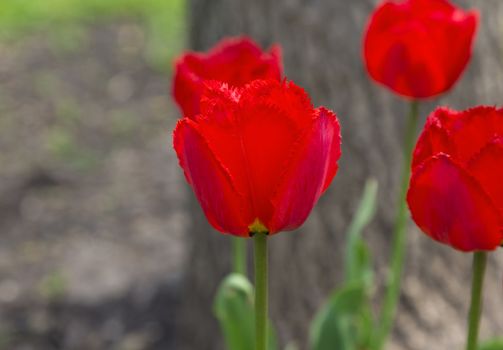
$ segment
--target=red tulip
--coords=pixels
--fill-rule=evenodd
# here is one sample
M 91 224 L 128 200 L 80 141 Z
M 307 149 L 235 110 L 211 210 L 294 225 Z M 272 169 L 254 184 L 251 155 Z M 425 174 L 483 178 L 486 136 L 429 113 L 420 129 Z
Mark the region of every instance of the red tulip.
M 428 98 L 445 92 L 451 88 L 464 70 L 471 56 L 473 40 L 478 22 L 478 13 L 474 11 L 465 11 L 455 7 L 446 0 L 405 0 L 400 2 L 390 1 L 384 1 L 370 17 L 364 41 L 364 58 L 368 72 L 373 79 L 400 95 L 414 99 Z
M 201 100 L 201 114 L 191 118 L 185 117 L 178 122 L 174 132 L 174 146 L 187 180 L 192 187 L 210 223 L 219 231 L 245 237 L 254 232 L 267 232 L 271 234 L 297 228 L 304 222 L 320 196 L 330 184 L 338 169 L 337 161 L 340 156 L 340 131 L 336 115 L 323 107 L 314 109 L 306 92 L 292 82 L 269 80 L 256 80 L 240 89 L 220 82 L 209 82 Z
M 496 109 L 492 107 L 477 107 L 463 112 L 457 112 L 442 108 L 437 109 L 428 117 L 425 128 L 418 141 L 413 155 L 412 174 L 407 199 L 413 219 L 422 230 L 434 239 L 463 251 L 492 250 L 503 243 L 503 109 Z
M 246 36 L 239 38 L 229 38 L 221 41 L 207 53 L 187 52 L 176 60 L 173 87 L 172 93 L 184 115 L 190 117 L 199 113 L 199 104 L 206 80 L 216 80 L 224 82 L 234 87 L 241 87 L 256 79 L 275 79 L 280 80 L 282 75 L 281 52 L 279 45 L 273 45 L 269 52 L 263 52 L 259 46 Z

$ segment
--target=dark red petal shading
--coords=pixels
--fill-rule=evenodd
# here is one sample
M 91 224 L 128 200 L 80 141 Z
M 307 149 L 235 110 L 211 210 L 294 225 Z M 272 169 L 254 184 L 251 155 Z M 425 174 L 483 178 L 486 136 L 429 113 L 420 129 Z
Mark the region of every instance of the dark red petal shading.
M 184 118 L 175 131 L 175 147 L 182 167 L 212 225 L 220 231 L 245 236 L 251 224 L 261 224 L 273 234 L 281 230 L 294 229 L 303 223 L 321 194 L 326 189 L 337 172 L 337 161 L 340 156 L 340 131 L 336 116 L 324 108 L 314 109 L 306 92 L 291 82 L 271 80 L 257 80 L 241 88 L 233 88 L 222 82 L 206 82 L 201 101 L 201 113 L 191 118 Z
M 466 11 L 456 8 L 446 1 L 435 1 L 413 0 L 413 12 L 417 12 L 418 19 L 424 16 L 422 20 L 428 33 L 429 39 L 433 45 L 433 51 L 442 71 L 443 83 L 437 86 L 436 89 L 440 93 L 450 89 L 459 78 L 470 60 L 472 53 L 475 34 L 478 25 L 479 15 L 477 11 Z M 425 6 L 428 1 L 429 10 L 420 14 L 427 6 Z
M 327 171 L 321 193 L 323 193 L 327 190 L 336 174 L 338 170 L 338 161 L 341 155 L 341 139 L 340 126 L 336 116 L 333 112 L 323 107 L 320 107 L 315 110 L 317 120 L 321 118 L 330 120 L 332 124 L 334 135 L 330 138 L 332 138 L 332 143 L 329 149 L 327 161 Z
M 478 14 L 473 11 L 464 11 L 453 6 L 446 0 L 406 0 L 399 2 L 385 1 L 378 7 L 370 18 L 364 39 L 363 54 L 367 69 L 372 78 L 400 95 L 415 99 L 428 98 L 447 91 L 456 82 L 466 66 L 471 56 L 473 41 L 478 21 Z
M 411 178 L 407 201 L 414 221 L 423 231 L 437 241 L 447 244 L 461 251 L 492 250 L 498 247 L 502 240 L 500 215 L 498 211 L 479 183 L 464 170 L 454 163 L 448 155 L 440 154 L 425 161 L 422 166 L 416 168 Z
M 364 59 L 369 73 L 373 79 L 400 94 L 407 97 L 422 98 L 432 94 L 436 87 L 443 84 L 442 77 L 442 67 L 439 62 L 436 50 L 423 20 L 415 18 L 418 14 L 411 11 L 411 1 L 402 3 L 386 2 L 378 7 L 371 17 L 364 39 Z M 425 6 L 428 11 L 429 6 Z
M 412 162 L 412 169 L 421 164 L 426 160 L 439 153 L 452 154 L 452 149 L 448 133 L 443 127 L 441 120 L 439 118 L 445 113 L 449 112 L 447 109 L 439 108 L 428 117 L 424 128 L 418 139 L 414 152 Z
M 340 128 L 335 114 L 324 108 L 320 108 L 315 111 L 315 121 L 311 129 L 295 147 L 290 155 L 290 162 L 280 181 L 280 185 L 272 200 L 274 207 L 274 215 L 266 225 L 270 230 L 271 234 L 281 231 L 291 230 L 300 226 L 306 219 L 322 193 L 328 186 L 337 172 L 337 161 L 340 156 Z
M 275 210 L 271 198 L 280 184 L 281 177 L 289 161 L 289 156 L 300 157 L 296 154 L 292 154 L 292 150 L 312 127 L 315 116 L 307 94 L 302 89 L 291 83 L 270 80 L 266 81 L 256 81 L 239 90 L 229 88 L 220 82 L 208 83 L 202 99 L 202 114 L 195 117 L 193 126 L 204 139 L 212 154 L 216 155 L 224 168 L 232 175 L 234 188 L 251 206 L 251 214 L 247 215 L 249 226 L 257 218 L 264 224 L 269 222 Z
M 233 184 L 233 178 L 219 158 L 213 154 L 204 138 L 199 133 L 195 127 L 195 122 L 186 117 L 178 122 L 174 132 L 174 147 L 187 179 L 192 186 L 198 200 L 209 222 L 219 231 L 247 237 L 249 221 L 250 210 L 247 206 L 248 201 L 236 189 Z
M 503 138 L 498 137 L 488 144 L 468 163 L 467 168 L 471 175 L 475 177 L 485 191 L 499 209 L 503 219 Z
M 453 149 L 451 154 L 456 157 L 458 163 L 464 164 L 469 161 L 489 142 L 496 137 L 503 137 L 503 109 L 497 109 L 493 107 L 479 106 L 474 108 L 459 112 L 452 111 L 448 114 L 444 115 L 444 127 L 449 133 Z
M 216 82 L 208 82 L 201 101 L 202 114 L 196 116 L 193 120 L 192 126 L 204 140 L 211 153 L 217 156 L 221 165 L 232 177 L 232 183 L 235 191 L 239 193 L 241 199 L 252 205 L 252 200 L 248 170 L 248 165 L 243 154 L 243 144 L 240 126 L 237 124 L 238 106 L 240 89 L 230 88 L 226 84 Z M 255 211 L 251 211 L 246 214 L 246 219 L 249 225 L 256 217 Z M 249 210 L 253 210 L 250 206 Z
M 289 160 L 292 149 L 312 127 L 314 120 L 314 113 L 308 96 L 304 90 L 292 83 L 269 80 L 270 81 L 254 81 L 243 90 L 236 115 L 242 142 L 242 151 L 246 164 L 245 168 L 248 176 L 255 212 L 262 223 L 269 222 L 274 212 L 274 208 L 270 200 L 272 195 L 280 185 L 279 181 Z
M 206 83 L 207 87 L 201 100 L 202 114 L 196 117 L 193 126 L 204 139 L 208 148 L 216 155 L 228 173 L 232 176 L 234 188 L 250 205 L 251 213 L 246 215 L 249 225 L 258 218 L 264 225 L 269 222 L 275 211 L 271 198 L 280 184 L 280 180 L 291 157 L 296 158 L 300 156 L 292 151 L 312 127 L 315 115 L 308 96 L 303 90 L 292 83 L 285 82 L 281 83 L 274 80 L 263 81 L 257 80 L 241 89 L 231 89 L 219 82 Z
M 186 62 L 188 56 L 194 54 L 189 54 L 181 58 L 175 62 L 173 83 L 172 88 L 172 95 L 182 111 L 183 116 L 193 116 L 199 113 L 199 105 L 201 94 L 203 90 L 203 80 L 193 72 Z
M 428 38 L 428 33 L 424 28 L 410 29 L 408 25 L 376 38 L 369 34 L 365 43 L 365 59 L 369 73 L 373 79 L 403 96 L 411 98 L 426 98 L 439 94 L 446 84 L 443 69 L 436 53 L 436 47 Z M 416 27 L 413 23 L 411 27 Z

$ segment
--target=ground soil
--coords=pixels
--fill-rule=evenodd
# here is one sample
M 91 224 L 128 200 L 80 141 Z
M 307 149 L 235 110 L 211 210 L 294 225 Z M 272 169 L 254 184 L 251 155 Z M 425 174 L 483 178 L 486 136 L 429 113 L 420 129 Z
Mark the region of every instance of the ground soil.
M 92 27 L 79 28 L 78 35 L 63 38 L 42 32 L 31 34 L 0 46 L 0 349 L 38 350 L 61 349 L 171 349 L 175 306 L 179 297 L 177 288 L 185 252 L 184 231 L 188 220 L 184 211 L 186 187 L 171 147 L 171 132 L 178 114 L 169 97 L 169 73 L 153 70 L 144 61 L 145 32 L 137 23 L 122 22 Z

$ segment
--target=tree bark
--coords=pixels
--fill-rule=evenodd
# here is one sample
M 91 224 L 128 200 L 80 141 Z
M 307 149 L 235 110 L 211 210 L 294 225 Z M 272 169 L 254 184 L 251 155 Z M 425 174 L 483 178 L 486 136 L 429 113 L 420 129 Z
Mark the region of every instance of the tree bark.
M 343 141 L 339 172 L 330 188 L 321 200 L 304 226 L 296 232 L 281 233 L 270 240 L 270 259 L 271 317 L 279 332 L 282 345 L 294 340 L 301 349 L 307 349 L 308 326 L 314 314 L 340 280 L 342 272 L 342 248 L 345 243 L 345 233 L 367 177 L 376 177 L 379 182 L 379 206 L 376 218 L 365 234 L 372 251 L 376 272 L 376 308 L 380 303 L 388 265 L 392 229 L 399 184 L 403 130 L 408 107 L 406 102 L 371 82 L 361 61 L 361 45 L 366 19 L 375 6 L 375 1 L 365 0 L 270 1 L 266 0 L 192 0 L 190 4 L 190 45 L 196 50 L 205 50 L 224 36 L 247 33 L 265 46 L 278 41 L 283 47 L 286 76 L 305 88 L 312 97 L 315 105 L 324 105 L 336 112 L 341 122 Z M 462 348 L 465 338 L 466 317 L 469 301 L 471 255 L 461 253 L 435 243 L 421 233 L 410 223 L 408 233 L 408 247 L 401 299 L 393 334 L 388 349 L 440 350 Z M 192 211 L 194 226 L 188 236 L 191 241 L 192 249 L 187 267 L 182 304 L 178 314 L 178 331 L 179 349 L 223 349 L 217 324 L 211 313 L 211 303 L 217 284 L 229 270 L 229 240 L 209 227 L 193 199 Z M 477 7 L 481 13 L 481 26 L 478 32 L 474 57 L 467 71 L 450 94 L 420 106 L 421 124 L 436 105 L 448 105 L 456 109 L 482 104 L 500 104 L 503 96 L 503 2 L 499 0 L 458 1 L 458 5 Z M 484 315 L 481 330 L 482 339 L 497 334 L 503 327 L 503 300 L 502 295 L 503 253 L 501 249 L 493 254 L 487 271 Z

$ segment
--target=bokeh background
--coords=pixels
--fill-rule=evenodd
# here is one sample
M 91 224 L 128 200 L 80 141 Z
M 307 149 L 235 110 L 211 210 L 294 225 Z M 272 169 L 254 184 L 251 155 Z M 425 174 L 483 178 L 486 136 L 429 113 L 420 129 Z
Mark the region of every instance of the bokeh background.
M 223 345 L 210 305 L 220 279 L 229 271 L 229 240 L 209 227 L 183 178 L 171 146 L 171 132 L 180 113 L 169 97 L 173 58 L 186 47 L 205 51 L 224 36 L 247 33 L 265 47 L 276 41 L 283 46 L 286 76 L 307 89 L 316 105 L 322 104 L 338 113 L 343 135 L 342 159 L 336 179 L 299 232 L 280 234 L 271 239 L 271 316 L 283 345 L 293 342 L 305 350 L 309 321 L 342 277 L 342 253 L 347 226 L 368 176 L 379 180 L 379 206 L 376 218 L 365 234 L 373 255 L 376 276 L 375 307 L 379 306 L 386 276 L 401 160 L 402 130 L 408 104 L 370 81 L 361 61 L 361 41 L 367 17 L 378 1 L 372 0 L 0 0 L 0 350 L 223 350 Z M 461 349 L 464 344 L 471 257 L 433 242 L 409 225 L 408 254 L 397 322 L 388 350 L 432 350 Z M 503 0 L 453 0 L 458 6 L 480 8 L 481 22 L 472 63 L 452 92 L 420 106 L 421 124 L 435 105 L 442 104 L 459 109 L 478 104 L 501 105 L 503 96 Z M 503 333 L 503 262 L 500 251 L 492 255 L 486 282 L 486 305 L 482 327 L 482 339 Z
M 183 210 L 186 188 L 171 149 L 171 131 L 179 114 L 169 99 L 171 60 L 186 44 L 185 0 L 0 0 L 0 349 L 11 350 L 88 349 L 172 349 L 174 314 L 174 306 L 179 296 L 176 291 L 185 252 L 184 233 L 188 213 Z

